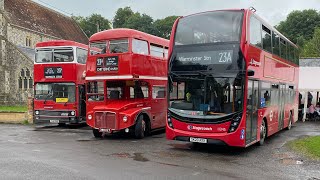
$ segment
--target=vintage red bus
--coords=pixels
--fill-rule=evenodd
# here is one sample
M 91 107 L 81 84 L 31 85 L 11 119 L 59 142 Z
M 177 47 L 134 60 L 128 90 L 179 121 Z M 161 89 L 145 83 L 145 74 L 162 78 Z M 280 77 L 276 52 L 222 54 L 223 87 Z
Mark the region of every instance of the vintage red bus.
M 85 83 L 84 74 L 86 66 L 86 62 L 88 51 L 88 46 L 86 45 L 71 41 L 63 40 L 54 40 L 56 41 L 41 42 L 36 45 L 36 54 L 34 66 L 34 123 L 37 125 L 64 124 L 75 124 L 85 122 L 86 105 L 85 104 Z
M 252 9 L 248 10 L 222 10 L 200 13 L 179 18 L 174 24 L 170 41 L 169 58 L 169 87 L 170 91 L 166 133 L 167 139 L 200 143 L 224 144 L 229 146 L 246 147 L 257 142 L 263 144 L 265 138 L 285 128 L 291 129 L 291 125 L 297 120 L 298 100 L 297 96 L 298 80 L 298 58 L 297 47 L 274 28 L 256 15 Z
M 167 74 L 167 58 L 169 41 L 161 38 L 138 31 L 130 29 L 113 29 L 100 32 L 93 35 L 90 39 L 90 48 L 97 48 L 101 50 L 99 54 L 92 54 L 88 56 L 86 76 L 87 94 L 87 124 L 93 128 L 93 133 L 95 137 L 101 137 L 106 133 L 113 133 L 121 131 L 130 132 L 137 138 L 142 138 L 152 130 L 165 127 L 166 123 L 166 118 L 167 100 L 166 96 Z

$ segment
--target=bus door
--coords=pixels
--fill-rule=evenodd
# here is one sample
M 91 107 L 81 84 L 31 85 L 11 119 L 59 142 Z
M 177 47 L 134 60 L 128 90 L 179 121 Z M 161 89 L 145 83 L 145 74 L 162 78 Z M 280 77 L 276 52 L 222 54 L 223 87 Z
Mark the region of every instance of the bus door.
M 279 113 L 278 118 L 278 128 L 279 130 L 283 129 L 284 125 L 284 123 L 285 109 L 284 111 L 286 100 L 286 86 L 284 85 L 279 85 L 279 110 L 278 115 Z
M 86 105 L 85 98 L 86 100 L 85 91 L 85 85 L 79 85 L 79 108 L 78 106 L 79 110 L 79 121 L 84 121 L 86 116 Z
M 259 95 L 258 91 L 259 87 L 258 81 L 250 80 L 248 80 L 247 99 L 247 103 L 246 126 L 246 144 L 248 144 L 256 140 L 257 138 L 257 129 L 258 123 L 257 125 L 258 117 L 258 103 Z

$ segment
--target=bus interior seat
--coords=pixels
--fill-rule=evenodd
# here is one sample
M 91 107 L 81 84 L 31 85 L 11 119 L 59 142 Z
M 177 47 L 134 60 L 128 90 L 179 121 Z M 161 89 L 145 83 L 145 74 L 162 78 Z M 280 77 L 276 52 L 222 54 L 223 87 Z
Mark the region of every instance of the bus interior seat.
M 116 90 L 112 90 L 111 92 L 110 90 L 110 99 L 120 99 L 120 92 Z
M 165 96 L 165 91 L 158 91 L 157 94 L 156 98 L 164 98 Z

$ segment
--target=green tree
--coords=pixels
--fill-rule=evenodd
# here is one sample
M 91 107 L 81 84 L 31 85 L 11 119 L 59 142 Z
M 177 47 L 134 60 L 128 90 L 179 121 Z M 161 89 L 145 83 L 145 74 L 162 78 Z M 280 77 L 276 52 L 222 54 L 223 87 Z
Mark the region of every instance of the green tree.
M 168 39 L 170 38 L 170 34 L 171 34 L 172 27 L 175 21 L 179 16 L 169 16 L 163 19 L 159 19 L 154 22 L 154 27 L 156 31 L 156 34 L 154 35 Z
M 119 8 L 116 12 L 115 16 L 113 20 L 113 28 L 119 28 L 123 27 L 126 22 L 134 13 L 131 9 L 130 7 L 126 7 L 122 8 Z
M 109 29 L 111 28 L 110 23 L 111 25 L 110 21 L 99 14 L 93 14 L 87 17 L 76 16 L 72 16 L 72 18 L 78 22 L 80 26 L 86 34 L 89 37 L 93 35 L 95 33 L 100 31 Z
M 297 11 L 299 10 L 293 11 L 287 16 L 287 17 L 285 21 L 280 22 L 280 23 L 277 27 L 277 29 L 295 43 L 297 43 L 298 37 L 302 37 L 306 39 L 306 40 L 310 40 L 312 38 L 314 31 L 317 26 L 320 26 L 320 12 L 319 14 L 316 10 L 310 9 L 309 10 Z
M 155 29 L 153 25 L 153 20 L 149 15 L 143 14 L 141 15 L 140 13 L 136 12 L 127 20 L 123 26 L 123 27 L 128 28 L 134 29 L 137 30 L 151 34 L 156 34 L 155 31 Z
M 306 43 L 304 47 L 303 56 L 308 57 L 320 57 L 320 27 L 318 28 L 316 28 L 312 39 L 311 39 Z

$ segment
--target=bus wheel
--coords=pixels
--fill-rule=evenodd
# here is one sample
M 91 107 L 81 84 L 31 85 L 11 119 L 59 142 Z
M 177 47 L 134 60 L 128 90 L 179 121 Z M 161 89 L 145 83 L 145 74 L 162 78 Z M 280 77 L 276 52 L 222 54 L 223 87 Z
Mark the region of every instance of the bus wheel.
M 265 120 L 263 120 L 261 125 L 260 132 L 260 138 L 259 145 L 263 145 L 266 137 L 267 135 L 267 130 Z
M 138 119 L 135 126 L 135 138 L 140 139 L 144 138 L 146 129 L 146 123 L 143 117 L 143 115 L 139 115 Z
M 100 133 L 98 129 L 93 129 L 93 134 L 95 138 L 102 138 L 103 133 L 101 131 Z
M 289 130 L 292 128 L 292 114 L 290 113 L 289 121 L 288 126 L 286 129 Z

